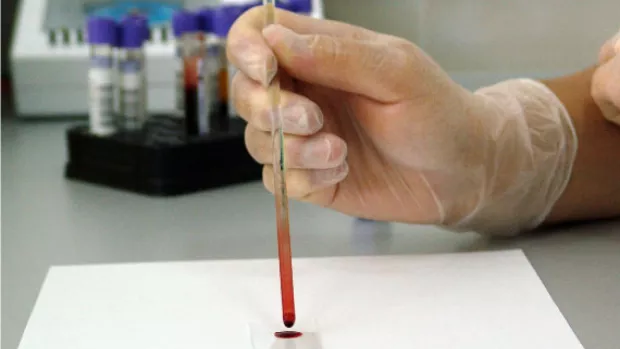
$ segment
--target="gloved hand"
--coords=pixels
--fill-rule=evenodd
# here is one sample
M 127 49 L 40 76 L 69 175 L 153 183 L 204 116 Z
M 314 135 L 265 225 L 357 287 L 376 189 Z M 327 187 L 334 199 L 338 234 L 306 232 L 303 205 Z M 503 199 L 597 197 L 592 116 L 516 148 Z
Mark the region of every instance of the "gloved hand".
M 594 99 L 606 118 L 610 121 L 620 125 L 620 31 L 614 37 L 608 40 L 602 48 L 599 57 L 599 63 L 600 65 L 594 73 L 592 87 L 592 95 Z
M 240 70 L 233 80 L 233 99 L 239 114 L 248 121 L 246 142 L 249 153 L 264 166 L 264 185 L 273 193 L 271 119 L 266 87 L 279 66 L 283 86 L 281 108 L 284 121 L 288 189 L 290 197 L 327 207 L 350 215 L 369 219 L 440 225 L 456 230 L 471 230 L 494 234 L 512 234 L 535 227 L 545 218 L 567 183 L 576 149 L 576 137 L 566 110 L 556 97 L 540 83 L 529 80 L 508 81 L 473 93 L 458 85 L 424 52 L 408 41 L 338 22 L 314 19 L 282 11 L 277 12 L 278 25 L 262 30 L 264 15 L 260 7 L 246 12 L 235 24 L 229 33 L 227 50 L 228 58 Z

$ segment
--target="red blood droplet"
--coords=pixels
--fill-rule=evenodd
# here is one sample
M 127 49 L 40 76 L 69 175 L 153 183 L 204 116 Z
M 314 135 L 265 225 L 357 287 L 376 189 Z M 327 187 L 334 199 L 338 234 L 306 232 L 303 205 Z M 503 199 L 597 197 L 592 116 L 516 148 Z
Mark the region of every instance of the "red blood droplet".
M 284 314 L 283 318 L 283 322 L 286 328 L 292 328 L 295 322 L 295 313 L 292 313 L 288 312 Z
M 293 331 L 282 331 L 278 332 L 275 332 L 274 334 L 276 338 L 287 339 L 296 338 L 302 336 L 302 334 L 301 332 Z

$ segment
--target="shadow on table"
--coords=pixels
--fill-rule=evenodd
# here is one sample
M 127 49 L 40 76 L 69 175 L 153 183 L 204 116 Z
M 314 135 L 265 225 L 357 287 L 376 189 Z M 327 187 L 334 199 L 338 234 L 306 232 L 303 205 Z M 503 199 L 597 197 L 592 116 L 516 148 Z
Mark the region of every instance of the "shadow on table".
M 607 220 L 566 224 L 557 225 L 538 230 L 515 237 L 505 238 L 497 238 L 479 239 L 471 246 L 472 250 L 500 250 L 516 248 L 524 249 L 525 251 L 543 249 L 551 247 L 558 251 L 562 250 L 569 251 L 577 249 L 583 252 L 593 248 L 597 250 L 608 249 L 620 251 L 620 219 Z

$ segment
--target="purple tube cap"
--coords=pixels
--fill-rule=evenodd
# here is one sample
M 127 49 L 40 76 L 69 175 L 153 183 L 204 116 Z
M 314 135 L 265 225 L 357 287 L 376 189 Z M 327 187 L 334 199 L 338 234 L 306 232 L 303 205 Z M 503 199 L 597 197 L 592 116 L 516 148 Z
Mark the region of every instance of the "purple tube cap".
M 137 15 L 131 15 L 124 18 L 121 23 L 121 31 L 120 46 L 126 48 L 140 48 L 148 38 L 149 32 L 148 22 L 145 16 Z
M 312 12 L 312 8 L 313 8 L 312 4 L 312 0 L 289 0 L 290 4 L 291 3 L 294 8 L 295 12 L 302 13 L 308 13 Z
M 203 32 L 208 33 L 213 33 L 215 29 L 215 23 L 214 19 L 215 9 L 208 7 L 206 7 L 199 10 L 197 14 L 199 20 L 200 28 Z
M 87 37 L 89 44 L 106 44 L 116 46 L 118 43 L 118 25 L 113 19 L 105 17 L 89 17 L 87 23 Z
M 285 2 L 281 2 L 277 4 L 277 7 L 290 12 L 295 12 L 297 11 L 297 7 L 295 3 L 290 0 L 289 0 Z
M 194 13 L 186 10 L 182 10 L 174 13 L 172 20 L 172 24 L 174 35 L 177 37 L 179 37 L 186 33 L 196 32 L 200 31 L 200 24 L 199 17 Z

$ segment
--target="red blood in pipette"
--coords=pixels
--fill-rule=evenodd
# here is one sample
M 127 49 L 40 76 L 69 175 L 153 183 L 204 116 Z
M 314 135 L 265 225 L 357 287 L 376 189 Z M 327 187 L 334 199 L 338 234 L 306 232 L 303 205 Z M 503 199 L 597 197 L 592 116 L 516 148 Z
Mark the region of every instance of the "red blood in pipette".
M 279 220 L 277 226 L 280 273 L 282 303 L 283 323 L 287 328 L 291 328 L 294 324 L 296 320 L 293 283 L 292 266 L 292 261 L 290 241 L 289 226 L 288 221 L 282 222 L 284 221 Z M 275 209 L 279 212 L 279 206 Z
M 293 331 L 279 331 L 281 332 L 276 332 L 274 333 L 275 337 L 283 339 L 299 338 L 298 337 L 302 336 L 302 333 L 301 332 Z

